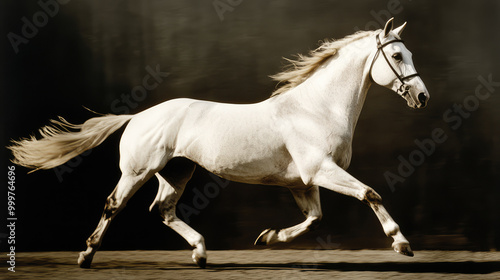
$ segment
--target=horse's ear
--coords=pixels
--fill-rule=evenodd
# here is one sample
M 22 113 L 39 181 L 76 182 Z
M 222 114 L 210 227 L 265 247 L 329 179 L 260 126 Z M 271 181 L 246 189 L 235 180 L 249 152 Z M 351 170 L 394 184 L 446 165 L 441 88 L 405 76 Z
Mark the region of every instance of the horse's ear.
M 393 22 L 394 18 L 392 18 L 388 20 L 385 25 L 384 30 L 384 37 L 387 37 L 389 34 L 393 29 Z
M 407 24 L 407 22 L 405 22 L 405 23 L 398 27 L 393 30 L 400 38 L 401 36 L 401 35 Z

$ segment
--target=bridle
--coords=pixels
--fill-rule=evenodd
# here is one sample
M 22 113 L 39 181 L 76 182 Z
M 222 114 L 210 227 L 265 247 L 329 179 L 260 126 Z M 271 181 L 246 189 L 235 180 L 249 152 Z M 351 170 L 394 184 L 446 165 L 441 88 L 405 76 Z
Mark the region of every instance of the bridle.
M 412 74 L 405 76 L 399 74 L 393 66 L 387 56 L 383 49 L 386 46 L 392 43 L 399 42 L 403 42 L 403 40 L 399 39 L 394 39 L 386 42 L 382 44 L 379 37 L 380 33 L 376 35 L 377 51 L 375 54 L 370 66 L 370 70 L 369 73 L 372 80 L 373 80 L 371 73 L 372 73 L 372 68 L 374 64 L 380 53 L 382 53 L 382 54 L 390 68 L 401 83 L 400 87 L 398 88 L 398 92 L 401 92 L 402 97 L 403 96 L 410 93 L 409 92 L 411 86 L 405 84 L 404 80 L 418 76 L 420 75 L 416 72 Z

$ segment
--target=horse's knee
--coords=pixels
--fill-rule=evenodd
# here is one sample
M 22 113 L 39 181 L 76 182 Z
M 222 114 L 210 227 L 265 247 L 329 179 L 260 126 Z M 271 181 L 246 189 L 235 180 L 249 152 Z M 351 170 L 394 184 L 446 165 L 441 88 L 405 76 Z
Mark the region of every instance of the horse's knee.
M 167 226 L 170 226 L 172 222 L 174 222 L 177 218 L 175 211 L 176 207 L 173 205 L 156 204 L 158 205 L 156 206 L 163 221 Z
M 365 191 L 363 196 L 362 201 L 367 204 L 381 204 L 382 202 L 382 198 L 376 191 L 369 187 L 367 187 Z
M 166 213 L 164 214 L 160 214 L 162 218 L 164 223 L 168 226 L 172 226 L 171 225 L 176 219 L 177 218 L 176 215 L 170 213 Z
M 112 196 L 111 196 L 107 198 L 106 203 L 104 209 L 104 218 L 107 219 L 114 217 L 123 206 L 117 199 Z

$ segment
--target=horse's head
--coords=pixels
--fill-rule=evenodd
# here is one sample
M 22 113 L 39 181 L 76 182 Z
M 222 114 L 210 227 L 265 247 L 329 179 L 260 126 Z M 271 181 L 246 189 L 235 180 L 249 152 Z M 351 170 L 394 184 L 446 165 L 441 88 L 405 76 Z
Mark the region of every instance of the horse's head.
M 369 71 L 372 79 L 375 83 L 388 88 L 399 94 L 406 100 L 409 107 L 416 108 L 424 108 L 430 97 L 425 85 L 415 69 L 412 58 L 412 54 L 405 46 L 400 36 L 406 25 L 406 23 L 397 28 L 393 29 L 393 19 L 391 18 L 386 24 L 383 30 L 376 35 L 376 48 L 371 55 L 372 59 Z

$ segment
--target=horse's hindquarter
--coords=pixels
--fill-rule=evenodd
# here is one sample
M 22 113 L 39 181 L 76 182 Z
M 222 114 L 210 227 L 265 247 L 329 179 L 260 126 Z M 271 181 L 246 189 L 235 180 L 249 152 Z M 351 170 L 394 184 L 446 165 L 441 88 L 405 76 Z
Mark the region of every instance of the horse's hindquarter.
M 275 124 L 272 104 L 265 101 L 260 103 L 241 105 L 227 104 L 199 101 L 191 104 L 185 116 L 177 136 L 177 141 L 174 155 L 188 158 L 196 162 L 209 171 L 230 180 L 248 183 L 277 184 L 282 185 L 289 184 L 299 177 L 294 175 L 291 158 L 286 149 L 282 136 Z
M 177 133 L 182 123 L 189 104 L 196 101 L 191 99 L 173 99 L 157 105 L 139 113 L 133 117 L 123 133 L 120 143 L 120 168 L 124 171 L 129 170 L 137 173 L 140 169 L 155 169 L 162 168 L 172 156 L 176 143 Z

